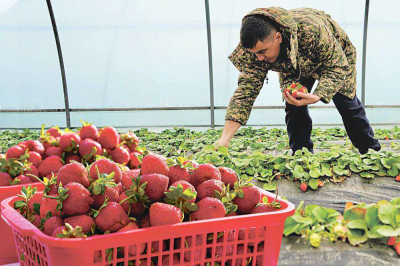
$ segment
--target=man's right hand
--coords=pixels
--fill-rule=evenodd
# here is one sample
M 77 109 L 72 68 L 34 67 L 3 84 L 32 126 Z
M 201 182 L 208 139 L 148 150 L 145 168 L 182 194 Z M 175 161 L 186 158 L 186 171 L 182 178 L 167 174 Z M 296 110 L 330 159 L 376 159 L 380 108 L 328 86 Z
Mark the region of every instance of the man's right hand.
M 230 142 L 237 130 L 240 128 L 241 124 L 233 121 L 228 120 L 227 119 L 220 139 L 219 140 L 219 145 L 222 146 L 229 147 Z

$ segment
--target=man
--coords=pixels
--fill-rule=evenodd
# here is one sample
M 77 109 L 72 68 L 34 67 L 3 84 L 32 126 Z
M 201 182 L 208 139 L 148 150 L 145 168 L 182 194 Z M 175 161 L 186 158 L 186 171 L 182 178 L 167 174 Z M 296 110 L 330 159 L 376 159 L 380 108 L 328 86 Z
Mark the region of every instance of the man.
M 264 80 L 269 70 L 278 72 L 282 92 L 293 83 L 298 82 L 307 88 L 310 92 L 316 80 L 320 81 L 313 93 L 298 93 L 296 99 L 289 92 L 284 93 L 287 131 L 288 131 L 290 148 L 294 151 L 305 147 L 313 152 L 313 143 L 310 138 L 312 129 L 312 122 L 308 110 L 308 105 L 321 101 L 325 103 L 333 101 L 341 116 L 348 135 L 355 147 L 363 154 L 367 152 L 369 148 L 380 150 L 380 143 L 373 138 L 374 134 L 367 118 L 363 105 L 356 96 L 356 50 L 344 30 L 327 14 L 322 11 L 306 8 L 287 10 L 277 7 L 255 9 L 243 18 L 240 36 L 240 43 L 229 58 L 239 71 L 238 87 L 230 101 L 226 116 L 226 123 L 219 144 L 228 147 L 231 139 L 240 126 L 246 124 L 255 100 L 263 86 Z

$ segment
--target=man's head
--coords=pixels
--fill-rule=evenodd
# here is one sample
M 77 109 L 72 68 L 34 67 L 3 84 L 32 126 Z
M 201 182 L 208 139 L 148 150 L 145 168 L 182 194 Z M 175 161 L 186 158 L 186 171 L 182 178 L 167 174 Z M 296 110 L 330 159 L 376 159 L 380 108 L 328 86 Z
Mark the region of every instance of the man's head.
M 275 62 L 279 56 L 280 50 L 280 45 L 283 41 L 281 32 L 278 31 L 276 24 L 263 15 L 251 15 L 244 18 L 241 29 L 240 33 L 241 45 L 251 52 L 256 54 L 258 60 L 263 61 L 267 61 L 271 63 Z

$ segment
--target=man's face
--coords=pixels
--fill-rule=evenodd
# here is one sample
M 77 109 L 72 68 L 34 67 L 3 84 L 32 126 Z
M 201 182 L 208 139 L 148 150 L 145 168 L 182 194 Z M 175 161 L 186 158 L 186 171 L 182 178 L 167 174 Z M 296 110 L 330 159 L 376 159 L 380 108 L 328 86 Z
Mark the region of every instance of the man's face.
M 266 38 L 262 41 L 257 41 L 256 46 L 248 50 L 256 55 L 258 60 L 261 61 L 266 61 L 270 63 L 272 63 L 276 61 L 279 55 L 280 51 L 280 45 L 282 42 L 282 36 L 280 32 L 273 32 Z

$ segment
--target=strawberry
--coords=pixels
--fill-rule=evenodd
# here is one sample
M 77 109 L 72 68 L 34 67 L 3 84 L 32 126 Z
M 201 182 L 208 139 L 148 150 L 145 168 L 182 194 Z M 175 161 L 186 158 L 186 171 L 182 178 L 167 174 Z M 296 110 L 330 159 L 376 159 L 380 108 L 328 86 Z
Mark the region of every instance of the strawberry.
M 63 226 L 60 226 L 56 228 L 53 232 L 51 236 L 53 237 L 57 237 L 58 235 L 63 233 L 63 230 L 66 230 L 66 228 L 63 224 Z
M 28 158 L 28 162 L 32 163 L 35 167 L 38 167 L 42 161 L 42 156 L 38 153 L 33 151 L 29 151 L 31 152 L 28 152 L 29 157 Z
M 30 165 L 26 167 L 25 167 L 21 173 L 24 175 L 30 176 L 29 177 L 32 182 L 37 182 L 39 181 L 35 178 L 28 175 L 33 175 L 37 177 L 39 177 L 39 173 L 37 168 L 35 166 L 31 165 Z
M 318 187 L 323 187 L 324 186 L 324 182 L 323 181 L 318 179 Z
M 82 229 L 82 233 L 86 234 L 90 232 L 93 226 L 95 226 L 95 223 L 93 218 L 87 215 L 77 215 L 79 216 L 74 216 L 66 218 L 65 218 L 64 222 L 70 224 L 74 229 L 76 226 L 80 226 Z
M 121 134 L 120 138 L 122 143 L 128 146 L 130 152 L 134 152 L 139 143 L 139 140 L 137 136 L 132 132 L 128 132 L 124 134 Z
M 132 185 L 133 181 L 134 180 L 138 177 L 140 173 L 140 169 L 134 169 L 132 170 L 124 171 L 122 172 L 122 176 L 121 180 L 122 186 L 124 190 L 128 190 L 131 185 Z
M 150 201 L 154 202 L 159 200 L 164 196 L 164 192 L 166 191 L 168 187 L 169 179 L 167 176 L 161 174 L 151 173 L 153 174 L 148 174 L 142 175 L 140 182 L 140 184 L 142 184 L 147 183 L 147 184 L 144 190 L 146 194 Z
M 392 246 L 394 245 L 396 241 L 396 237 L 389 237 L 387 244 L 387 245 Z
M 106 196 L 108 198 L 109 202 L 118 202 L 119 196 L 119 194 L 117 188 L 106 187 L 104 188 L 104 192 L 103 194 L 101 193 L 97 195 L 93 195 L 94 202 L 93 205 L 96 209 L 100 208 L 103 204 L 105 200 Z
M 0 187 L 3 186 L 10 186 L 11 181 L 12 183 L 12 178 L 8 173 L 4 172 L 0 172 Z
M 69 154 L 71 155 L 67 155 L 65 158 L 66 165 L 67 164 L 68 164 L 74 161 L 80 163 L 82 162 L 82 160 L 80 156 L 73 154 Z
M 142 153 L 134 151 L 136 152 L 131 152 L 129 155 L 130 159 L 129 164 L 129 168 L 133 169 L 137 169 L 141 163 L 141 158 L 138 156 L 141 156 L 141 154 Z
M 284 89 L 284 91 L 285 95 L 287 91 L 289 93 L 292 91 L 288 88 Z
M 85 214 L 90 211 L 90 207 L 94 201 L 90 193 L 84 186 L 79 183 L 71 182 L 65 185 L 64 192 L 65 190 L 67 195 L 66 199 L 62 199 L 62 210 L 63 214 L 71 216 Z M 62 197 L 60 191 L 62 191 L 62 187 L 59 187 L 59 193 L 61 199 Z
M 44 157 L 49 157 L 55 155 L 60 156 L 58 157 L 62 157 L 62 150 L 58 147 L 49 147 L 47 148 L 46 148 L 45 152 Z
M 193 168 L 197 168 L 199 165 L 196 161 L 192 160 L 188 160 L 184 162 L 183 165 L 186 166 L 187 164 L 191 164 Z
M 82 228 L 79 226 L 74 227 L 67 223 L 65 223 L 65 226 L 63 226 L 59 227 L 54 230 L 52 235 L 53 237 L 64 238 L 82 238 L 87 237 L 87 235 L 83 233 Z
M 78 183 L 82 185 L 86 188 L 89 187 L 90 183 L 87 170 L 83 164 L 76 162 L 74 162 L 69 164 L 65 165 L 59 169 L 57 177 L 57 185 L 61 182 L 64 186 L 72 182 L 74 182 Z
M 144 157 L 142 161 L 141 168 L 141 173 L 142 175 L 146 174 L 153 173 L 161 174 L 168 177 L 168 173 L 169 169 L 165 157 L 155 154 L 149 154 Z
M 129 163 L 130 159 L 130 155 L 128 150 L 122 146 L 119 146 L 117 147 L 111 151 L 110 156 L 111 154 L 112 160 L 113 160 L 117 163 L 121 164 L 126 165 Z
M 44 132 L 44 127 L 45 125 L 43 123 L 41 130 L 39 141 L 43 144 L 44 148 L 46 149 L 54 145 L 52 144 L 56 142 L 56 141 L 55 137 L 48 134 Z
M 124 200 L 129 197 L 125 194 L 127 193 L 125 192 L 119 195 L 118 201 L 123 208 L 125 212 L 134 217 L 142 217 L 145 211 L 145 205 L 144 203 L 140 201 L 132 203 L 130 202 L 136 200 L 124 201 Z M 130 210 L 129 208 L 130 206 Z
M 20 175 L 16 177 L 15 176 L 14 180 L 18 180 L 20 181 L 16 184 L 28 184 L 32 183 L 32 181 L 29 176 L 24 175 Z M 38 182 L 36 179 L 34 182 Z
M 400 241 L 399 241 L 395 243 L 394 246 L 395 250 L 398 256 L 399 255 L 400 257 Z
M 395 181 L 400 182 L 400 175 L 398 175 L 397 177 L 396 175 Z
M 29 151 L 33 151 L 39 153 L 41 156 L 45 154 L 44 153 L 45 149 L 43 145 L 40 141 L 36 140 L 28 140 L 20 143 L 19 145 L 25 145 L 26 147 Z
M 24 156 L 25 150 L 20 146 L 13 146 L 9 148 L 8 148 L 6 152 L 6 159 L 10 159 L 12 158 L 19 159 L 23 154 Z
M 224 184 L 222 181 L 218 180 L 211 179 L 204 182 L 197 186 L 197 199 L 200 200 L 206 197 L 215 197 L 215 191 L 222 192 Z
M 53 127 L 49 128 L 46 132 L 46 134 L 50 135 L 56 138 L 61 136 L 62 131 L 57 127 Z
M 98 214 L 95 218 L 95 222 L 98 228 L 103 232 L 109 231 L 111 232 L 115 232 L 121 229 L 126 226 L 129 222 L 129 218 L 128 216 L 123 209 L 121 205 L 115 202 L 110 202 L 103 208 L 101 208 Z
M 296 83 L 292 83 L 290 86 L 291 89 L 293 89 L 297 87 L 297 84 Z
M 90 138 L 86 138 L 85 140 L 82 140 L 79 146 L 79 153 L 84 160 L 87 161 L 94 161 L 96 156 L 97 155 L 101 156 L 103 154 L 103 150 L 100 144 L 94 140 Z
M 98 138 L 99 133 L 97 127 L 91 123 L 83 122 L 85 121 L 79 120 L 82 122 L 83 126 L 80 130 L 80 134 L 81 140 L 84 140 L 89 138 L 95 140 L 99 139 Z
M 234 246 L 232 245 L 226 245 L 225 247 L 219 246 L 215 249 L 215 257 L 220 258 L 224 257 L 223 256 L 224 248 L 226 256 L 229 256 L 233 254 L 234 250 Z M 235 240 L 234 231 L 228 231 L 227 242 L 232 242 Z M 223 234 L 218 237 L 217 235 L 217 243 L 223 243 L 225 235 Z
M 80 145 L 81 140 L 80 136 L 76 133 L 70 132 L 65 132 L 60 136 L 59 145 L 60 149 L 63 151 L 72 152 L 70 151 L 75 151 L 77 150 L 79 145 Z
M 302 93 L 308 93 L 308 91 L 306 87 L 303 87 L 298 90 L 298 91 Z
M 121 170 L 116 163 L 111 161 L 107 159 L 100 159 L 92 164 L 89 169 L 90 177 L 93 181 L 94 180 L 98 179 L 98 170 L 100 174 L 108 174 L 108 175 L 114 172 L 114 182 L 117 183 L 121 182 L 122 175 L 122 171 Z
M 64 165 L 61 158 L 57 156 L 52 156 L 45 158 L 39 166 L 38 169 L 40 177 L 42 177 L 52 173 L 57 173 L 62 166 Z
M 387 136 L 383 139 L 388 140 L 389 140 L 389 136 L 388 138 Z
M 43 197 L 40 209 L 40 217 L 44 219 L 49 211 L 52 215 L 53 216 L 61 216 L 61 212 L 60 209 L 57 209 L 57 205 L 60 203 L 56 200 L 58 199 Z M 58 196 L 54 194 L 53 194 L 50 196 Z
M 142 228 L 146 228 L 151 227 L 150 221 L 150 217 L 149 214 L 145 214 L 147 215 L 144 215 L 141 221 L 140 227 Z
M 192 162 L 190 161 L 184 160 L 187 158 L 181 156 L 176 159 L 168 159 L 167 161 L 169 168 L 168 177 L 169 175 L 170 181 L 170 185 L 175 182 L 180 180 L 184 180 L 185 181 L 190 182 L 191 177 L 193 172 L 192 172 L 195 168 Z
M 193 240 L 193 236 L 186 236 L 183 245 L 181 242 L 181 238 L 176 239 L 174 243 L 175 250 L 176 249 L 182 249 L 191 248 Z M 195 248 L 194 251 L 194 257 L 193 261 L 197 261 L 202 259 L 202 249 L 200 248 Z M 195 246 L 201 246 L 204 244 L 203 241 L 204 238 L 203 235 L 196 235 L 194 243 Z M 187 262 L 191 262 L 191 251 L 186 251 L 184 254 L 184 260 Z
M 133 231 L 139 229 L 138 225 L 134 222 L 130 222 L 124 227 L 117 231 L 118 233 L 121 232 L 126 232 Z M 137 251 L 136 244 L 129 246 L 128 256 L 135 256 L 137 255 Z M 141 242 L 139 246 L 139 254 L 143 254 L 146 248 L 146 244 L 145 242 Z M 120 256 L 121 255 L 125 254 L 123 246 L 119 252 Z
M 32 214 L 33 212 L 34 214 L 34 204 L 38 204 L 41 205 L 43 200 L 43 192 L 37 192 L 29 199 L 28 203 L 28 207 Z
M 169 186 L 172 187 L 170 186 L 176 187 L 180 184 L 182 187 L 184 192 L 187 189 L 191 189 L 192 193 L 195 193 L 197 196 L 197 192 L 195 188 L 188 182 L 182 180 L 178 180 L 180 181 L 177 181 Z M 196 200 L 196 196 L 194 199 L 189 201 L 190 202 L 194 203 Z M 170 189 L 168 189 L 167 192 L 170 192 Z
M 308 187 L 308 184 L 306 183 L 301 183 L 300 185 L 300 189 L 304 192 L 306 192 Z
M 181 180 L 177 182 L 176 181 L 175 185 L 171 185 L 165 194 L 166 197 L 164 202 L 173 205 L 177 207 L 181 210 L 183 218 L 185 213 L 189 214 L 190 213 L 197 210 L 197 207 L 195 203 L 197 194 L 193 186 L 189 183 Z M 178 182 L 183 182 L 181 183 Z
M 253 186 L 248 186 L 250 187 L 244 187 L 242 188 L 243 194 L 243 198 L 239 197 L 241 196 L 236 196 L 233 201 L 233 203 L 237 205 L 237 212 L 241 214 L 246 214 L 251 213 L 251 212 L 256 205 L 260 202 L 261 198 L 261 194 L 257 187 Z
M 120 138 L 118 133 L 116 129 L 113 127 L 105 127 L 101 129 L 100 128 L 99 134 L 98 141 L 102 146 L 104 148 L 109 149 L 113 149 L 117 147 L 120 142 Z
M 43 229 L 43 233 L 50 236 L 52 235 L 54 230 L 59 227 L 64 225 L 64 223 L 63 219 L 57 216 L 52 216 L 54 217 L 51 217 L 44 222 Z
M 230 184 L 230 188 L 232 188 L 234 187 L 234 183 L 238 181 L 238 178 L 236 173 L 233 169 L 225 167 L 218 167 L 219 172 L 220 170 L 221 176 L 221 180 L 226 186 L 229 184 Z
M 182 213 L 180 209 L 178 207 L 168 204 L 158 202 L 151 205 L 149 211 L 150 220 L 150 224 L 153 226 L 166 225 L 180 223 L 182 220 Z
M 197 205 L 198 209 L 191 214 L 190 219 L 191 221 L 202 220 L 208 219 L 221 218 L 225 217 L 226 211 L 223 203 L 218 199 L 216 198 L 206 197 L 196 203 L 198 204 Z
M 190 183 L 196 188 L 197 188 L 197 186 L 206 181 L 211 179 L 220 180 L 221 180 L 221 175 L 218 169 L 218 168 L 213 165 L 209 164 L 200 164 L 193 172 L 195 173 L 194 174 Z
M 236 216 L 239 214 L 236 212 L 232 212 L 228 214 L 227 213 L 225 217 Z
M 173 254 L 172 259 L 172 264 L 170 262 L 170 255 L 164 255 L 162 258 L 162 264 L 160 265 L 170 266 L 168 265 L 178 265 L 182 264 L 180 262 L 180 258 L 178 254 Z
M 106 175 L 108 174 L 101 174 L 100 177 L 91 184 L 91 188 L 93 195 L 94 202 L 93 205 L 96 209 L 100 208 L 104 203 L 105 202 L 105 198 L 107 197 L 109 202 L 118 202 L 119 196 L 119 194 L 117 186 L 118 185 L 113 182 L 112 182 L 114 174 Z
M 292 91 L 292 95 L 294 98 L 298 98 L 297 97 L 298 90 L 294 90 Z
M 35 227 L 39 228 L 41 225 L 41 220 L 40 215 L 36 214 L 33 214 L 30 220 L 29 220 Z

